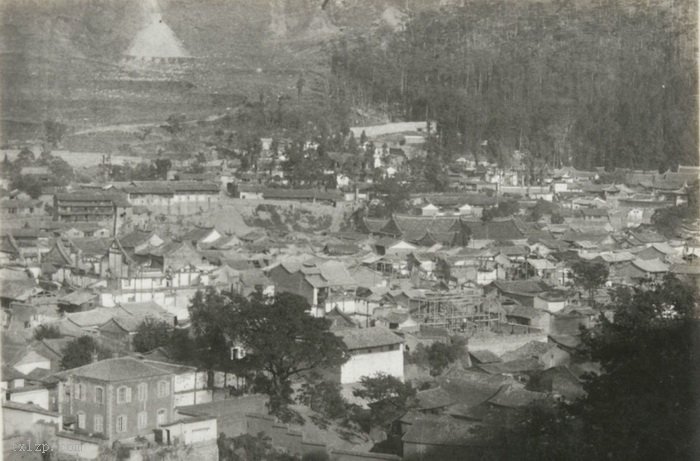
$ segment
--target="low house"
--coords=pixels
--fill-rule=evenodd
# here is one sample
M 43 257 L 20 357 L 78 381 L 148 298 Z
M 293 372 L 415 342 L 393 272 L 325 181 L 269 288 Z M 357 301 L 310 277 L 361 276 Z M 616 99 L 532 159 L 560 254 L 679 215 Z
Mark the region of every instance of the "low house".
M 64 312 L 73 312 L 90 310 L 96 307 L 98 303 L 99 295 L 96 293 L 86 290 L 78 290 L 58 298 L 57 303 L 60 310 Z
M 8 200 L 0 200 L 0 216 L 5 220 L 9 220 L 36 217 L 42 217 L 46 215 L 44 204 L 38 200 L 6 199 Z
M 48 411 L 50 408 L 50 394 L 48 389 L 42 385 L 32 385 L 24 383 L 26 384 L 21 387 L 9 389 L 6 392 L 6 401 L 15 402 L 22 404 L 34 405 Z
M 610 278 L 615 280 L 619 283 L 636 285 L 640 282 L 661 280 L 665 274 L 669 272 L 670 266 L 657 259 L 650 260 L 636 259 L 615 269 Z
M 391 330 L 414 332 L 419 331 L 420 324 L 406 311 L 393 310 L 388 312 L 378 315 L 376 319 L 376 325 L 382 326 Z
M 201 248 L 213 243 L 220 239 L 223 235 L 214 226 L 206 227 L 195 226 L 195 227 L 181 236 L 181 240 L 187 242 L 191 243 L 194 248 Z
M 37 424 L 42 423 L 54 426 L 58 430 L 62 423 L 61 416 L 59 413 L 50 411 L 35 404 L 31 404 L 14 401 L 3 401 L 2 405 L 3 427 L 3 435 L 33 433 L 37 428 Z M 4 448 L 8 450 L 9 446 Z
M 485 288 L 486 293 L 495 291 L 499 297 L 504 297 L 513 299 L 525 306 L 533 307 L 535 302 L 535 296 L 551 289 L 546 283 L 539 279 L 531 279 L 527 280 L 498 280 L 493 282 Z
M 357 310 L 356 301 L 356 294 L 357 284 L 343 263 L 333 260 L 328 261 L 307 261 L 303 263 L 282 262 L 267 270 L 267 276 L 275 285 L 275 292 L 290 292 L 304 297 L 312 308 L 318 309 L 319 313 L 327 312 L 337 306 L 345 312 L 353 312 Z
M 546 259 L 540 259 L 530 258 L 526 260 L 526 277 L 536 277 L 541 279 L 546 282 L 554 282 L 556 271 L 556 265 L 552 262 Z
M 350 353 L 350 359 L 333 372 L 335 379 L 341 384 L 358 383 L 363 376 L 371 376 L 381 372 L 403 380 L 404 376 L 404 339 L 384 327 L 371 327 L 362 329 L 349 329 L 339 330 L 334 333 L 341 338 Z

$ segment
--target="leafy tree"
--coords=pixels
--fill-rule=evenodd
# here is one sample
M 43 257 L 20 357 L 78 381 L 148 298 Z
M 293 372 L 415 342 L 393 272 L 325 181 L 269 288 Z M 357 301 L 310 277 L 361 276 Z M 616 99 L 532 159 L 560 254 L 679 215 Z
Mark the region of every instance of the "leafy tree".
M 579 352 L 586 359 L 601 364 L 602 374 L 588 374 L 584 386 L 587 395 L 570 405 L 553 405 L 542 402 L 526 409 L 516 424 L 502 425 L 503 431 L 496 431 L 496 443 L 503 448 L 499 459 L 548 460 L 568 459 L 584 460 L 633 459 L 646 460 L 669 459 L 695 459 L 696 426 L 694 418 L 696 391 L 693 373 L 700 330 L 694 317 L 697 295 L 694 289 L 685 285 L 672 276 L 667 276 L 663 282 L 650 287 L 623 288 L 615 293 L 609 306 L 615 313 L 614 322 L 601 315 L 599 325 L 583 333 L 583 346 Z
M 138 327 L 133 340 L 134 347 L 137 352 L 147 352 L 162 346 L 170 344 L 172 327 L 166 322 L 161 320 L 150 318 L 146 318 Z
M 94 338 L 89 336 L 82 336 L 70 342 L 66 345 L 62 351 L 63 356 L 61 360 L 61 365 L 62 369 L 70 369 L 82 366 L 91 363 L 93 359 L 93 355 L 97 354 L 98 359 L 102 360 L 111 356 L 110 350 L 98 344 Z
M 270 300 L 237 298 L 227 306 L 232 310 L 230 327 L 228 333 L 245 347 L 250 368 L 258 372 L 256 386 L 261 391 L 270 395 L 270 409 L 275 414 L 281 414 L 292 401 L 292 378 L 305 373 L 339 366 L 348 359 L 347 350 L 341 339 L 328 330 L 330 324 L 327 320 L 310 316 L 307 312 L 309 307 L 305 299 L 299 296 L 287 293 L 280 293 Z
M 34 335 L 33 335 L 36 340 L 60 338 L 62 336 L 58 327 L 54 325 L 39 325 L 34 331 Z
M 191 324 L 191 328 L 194 339 L 193 355 L 197 364 L 203 368 L 210 371 L 217 366 L 225 367 L 230 356 L 229 338 L 227 333 L 231 320 L 231 314 L 230 305 L 232 300 L 211 288 L 204 291 L 197 291 L 191 300 L 188 308 Z M 183 345 L 188 343 L 183 335 L 179 337 Z
M 602 262 L 596 262 L 580 260 L 571 265 L 574 284 L 582 288 L 588 292 L 589 302 L 593 303 L 594 299 L 595 290 L 604 285 L 608 278 L 609 274 L 609 270 L 606 264 Z
M 23 167 L 32 165 L 36 161 L 33 151 L 26 147 L 23 147 L 18 154 L 13 163 L 13 167 L 18 171 Z
M 156 175 L 159 179 L 163 179 L 163 180 L 167 179 L 167 174 L 171 168 L 172 164 L 171 160 L 166 158 L 159 158 L 154 161 L 156 171 Z
M 196 363 L 197 354 L 195 340 L 190 335 L 189 329 L 181 329 L 177 328 L 172 331 L 167 346 L 168 351 L 174 361 L 184 363 Z
M 592 360 L 601 364 L 604 372 L 599 376 L 590 378 L 585 387 L 587 394 L 585 399 L 573 408 L 572 412 L 583 421 L 593 459 L 609 458 L 646 459 L 690 459 L 695 433 L 693 401 L 695 397 L 693 374 L 696 347 L 700 331 L 694 317 L 697 296 L 695 291 L 670 275 L 651 289 L 633 288 L 617 294 L 613 299 L 611 307 L 616 314 L 613 322 L 603 317 L 598 327 L 583 335 L 585 350 Z
M 540 199 L 536 202 L 535 206 L 530 209 L 527 220 L 533 222 L 537 222 L 544 216 L 548 214 L 551 215 L 555 214 L 556 207 L 553 203 Z
M 402 415 L 409 409 L 415 405 L 415 400 L 416 390 L 410 382 L 403 382 L 399 379 L 393 376 L 383 373 L 378 373 L 373 376 L 365 376 L 360 379 L 360 383 L 361 387 L 353 391 L 353 395 L 368 401 L 371 410 L 371 422 L 375 425 L 384 425 L 391 422 L 395 418 Z
M 341 394 L 341 387 L 339 383 L 323 380 L 318 376 L 313 379 L 303 383 L 297 395 L 297 401 L 317 412 L 327 419 L 334 420 L 345 417 L 347 413 L 346 407 L 347 403 Z
M 452 337 L 449 344 L 440 342 L 436 342 L 426 347 L 420 343 L 409 357 L 409 361 L 429 368 L 431 376 L 438 376 L 451 364 L 465 357 L 466 355 L 466 341 L 460 337 Z
M 407 208 L 410 195 L 405 185 L 400 182 L 397 178 L 388 178 L 375 185 L 375 190 L 382 200 L 382 206 L 371 209 L 372 215 L 380 217 L 387 217 L 394 213 L 404 212 Z
M 427 357 L 430 368 L 431 375 L 436 376 L 440 375 L 448 366 L 464 357 L 466 353 L 466 342 L 460 338 L 455 337 L 451 339 L 451 343 L 447 344 L 440 342 L 436 342 L 430 345 L 427 349 Z
M 295 461 L 297 458 L 273 447 L 271 441 L 270 437 L 262 433 L 255 435 L 245 434 L 235 437 L 228 437 L 222 432 L 217 440 L 220 461 Z
M 328 330 L 329 324 L 327 320 L 310 316 L 307 312 L 310 307 L 304 298 L 287 293 L 281 293 L 270 299 L 255 297 L 248 299 L 236 294 L 225 296 L 211 289 L 204 292 L 196 292 L 189 307 L 191 321 L 197 347 L 197 356 L 202 365 L 212 369 L 215 365 L 228 369 L 235 366 L 239 372 L 251 375 L 256 389 L 269 395 L 271 412 L 283 417 L 288 406 L 293 400 L 292 379 L 303 374 L 340 365 L 347 359 L 347 351 L 341 340 Z M 231 362 L 230 357 L 230 347 L 235 344 L 247 350 L 245 358 Z

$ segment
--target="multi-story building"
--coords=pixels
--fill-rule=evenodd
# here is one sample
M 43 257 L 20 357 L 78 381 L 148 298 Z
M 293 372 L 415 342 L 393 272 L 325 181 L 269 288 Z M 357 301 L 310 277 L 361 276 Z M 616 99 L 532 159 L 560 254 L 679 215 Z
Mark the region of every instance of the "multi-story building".
M 220 185 L 214 182 L 200 181 L 135 181 L 123 188 L 130 204 L 136 206 L 144 206 L 153 212 L 178 215 L 186 215 L 209 209 L 219 200 Z
M 59 193 L 54 195 L 53 214 L 54 221 L 73 222 L 107 222 L 114 223 L 114 228 L 119 228 L 121 222 L 130 216 L 131 206 L 124 194 L 112 192 L 77 191 L 79 192 Z
M 154 436 L 154 430 L 168 423 L 173 419 L 174 399 L 174 375 L 171 371 L 132 357 L 122 357 L 104 360 L 66 371 L 62 373 L 63 380 L 58 385 L 59 408 L 64 417 L 71 416 L 75 422 L 75 431 L 100 437 L 111 443 L 117 440 L 133 439 L 138 436 L 150 437 Z

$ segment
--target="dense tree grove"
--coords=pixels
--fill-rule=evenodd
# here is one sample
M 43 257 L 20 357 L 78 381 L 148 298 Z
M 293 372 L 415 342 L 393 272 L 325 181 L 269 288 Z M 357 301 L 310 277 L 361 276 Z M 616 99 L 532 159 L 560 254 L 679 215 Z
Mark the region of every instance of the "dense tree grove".
M 669 275 L 664 281 L 650 288 L 627 288 L 616 291 L 609 307 L 614 313 L 614 323 L 602 316 L 598 326 L 583 333 L 583 344 L 578 353 L 601 365 L 601 373 L 588 375 L 584 387 L 586 395 L 572 404 L 555 405 L 539 403 L 526 409 L 518 423 L 494 431 L 496 445 L 503 450 L 495 459 L 534 460 L 599 460 L 622 459 L 649 460 L 667 459 L 680 460 L 697 459 L 694 443 L 697 439 L 697 370 L 699 332 L 695 312 L 698 297 L 693 289 Z M 488 432 L 495 428 L 484 428 Z
M 411 18 L 402 32 L 390 36 L 367 36 L 336 44 L 331 63 L 333 96 L 357 106 L 381 105 L 395 118 L 435 120 L 440 143 L 448 154 L 471 152 L 506 164 L 513 150 L 521 150 L 527 163 L 543 162 L 553 167 L 568 163 L 580 167 L 604 166 L 608 167 L 663 168 L 697 162 L 697 92 L 695 3 L 686 0 L 674 2 L 640 1 L 621 2 L 597 1 L 586 4 L 565 0 L 546 3 L 475 0 L 462 7 L 423 12 Z

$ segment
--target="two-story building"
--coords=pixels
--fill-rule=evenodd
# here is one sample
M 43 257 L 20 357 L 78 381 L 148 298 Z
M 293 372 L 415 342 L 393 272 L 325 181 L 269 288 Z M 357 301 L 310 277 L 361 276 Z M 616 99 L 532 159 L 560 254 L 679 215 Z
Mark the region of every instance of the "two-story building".
M 75 420 L 75 431 L 100 437 L 110 443 L 115 441 L 132 439 L 138 436 L 153 438 L 154 430 L 173 420 L 174 399 L 173 388 L 174 377 L 173 372 L 132 357 L 121 357 L 99 361 L 61 373 L 58 388 L 59 407 L 64 417 L 69 416 Z
M 114 192 L 77 191 L 66 193 L 58 193 L 54 195 L 53 210 L 53 220 L 64 222 L 113 222 L 115 228 L 119 228 L 122 222 L 131 216 L 131 205 L 128 201 L 125 194 Z

